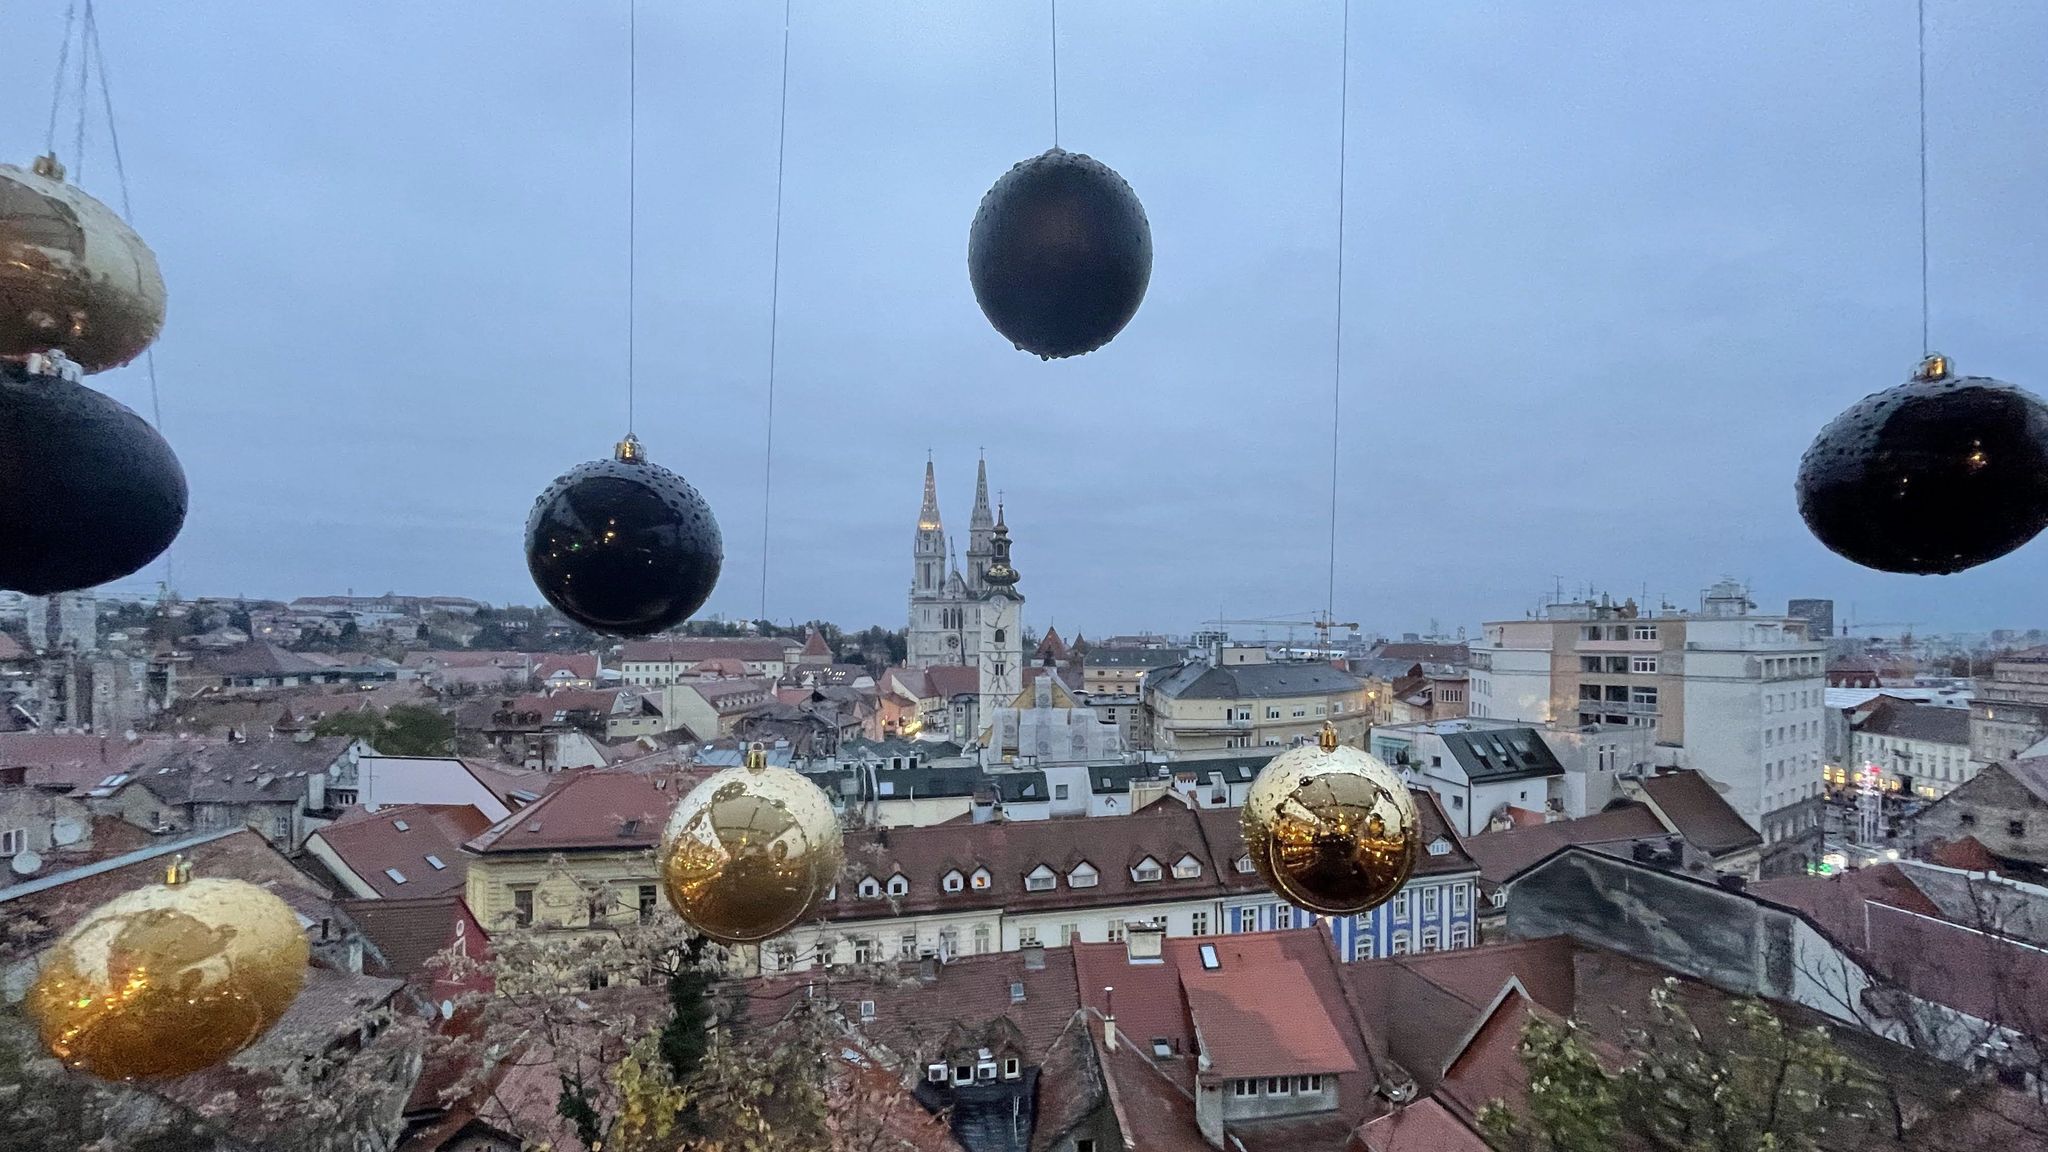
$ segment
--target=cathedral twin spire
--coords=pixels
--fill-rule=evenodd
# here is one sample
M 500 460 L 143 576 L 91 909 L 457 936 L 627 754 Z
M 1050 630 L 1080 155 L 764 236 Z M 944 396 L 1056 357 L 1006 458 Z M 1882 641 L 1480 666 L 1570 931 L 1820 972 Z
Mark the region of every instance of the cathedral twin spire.
M 935 468 L 928 452 L 922 503 L 918 523 L 918 556 L 923 557 L 943 557 L 944 569 L 935 581 L 919 580 L 920 587 L 932 588 L 937 583 L 952 583 L 948 576 L 962 582 L 969 593 L 980 595 L 994 583 L 986 578 L 998 560 L 998 537 L 1001 533 L 1000 514 L 990 502 L 985 456 L 978 460 L 975 498 L 970 517 L 970 534 L 966 569 L 962 571 L 951 539 L 945 532 L 937 498 Z

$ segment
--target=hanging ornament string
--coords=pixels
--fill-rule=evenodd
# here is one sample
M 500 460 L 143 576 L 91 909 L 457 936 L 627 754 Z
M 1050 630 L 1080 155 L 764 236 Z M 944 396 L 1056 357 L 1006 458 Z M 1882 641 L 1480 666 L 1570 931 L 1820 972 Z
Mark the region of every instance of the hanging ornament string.
M 769 570 L 775 388 L 778 344 L 780 259 L 787 124 L 792 0 L 785 0 L 780 96 L 771 282 L 771 303 L 764 440 L 762 551 L 758 619 L 765 621 Z
M 628 436 L 632 436 L 635 431 L 637 295 L 636 272 L 637 242 L 637 0 L 628 0 L 629 18 L 628 83 L 628 168 L 627 191 L 628 211 L 627 268 L 628 304 L 627 329 L 627 394 Z
M 1932 354 L 1930 332 L 1928 185 L 1926 38 L 1927 29 L 1925 0 L 1917 0 L 1918 119 L 1921 312 L 1922 358 Z
M 1052 131 L 1053 147 L 1059 149 L 1059 44 L 1057 24 L 1058 0 L 1049 0 L 1050 12 L 1051 96 Z
M 45 153 L 54 155 L 56 148 L 56 133 L 68 68 L 71 43 L 76 21 L 76 0 L 66 8 L 64 28 L 53 84 L 52 97 L 46 132 Z
M 1325 621 L 1334 621 L 1335 560 L 1339 491 L 1339 458 L 1341 443 L 1341 392 L 1344 325 L 1343 299 L 1344 283 L 1346 176 L 1348 145 L 1349 6 L 1349 0 L 1341 0 L 1343 9 L 1340 88 L 1340 119 L 1337 192 L 1338 196 L 1335 274 L 1335 322 L 1331 408 L 1332 445 L 1330 471 L 1330 501 Z

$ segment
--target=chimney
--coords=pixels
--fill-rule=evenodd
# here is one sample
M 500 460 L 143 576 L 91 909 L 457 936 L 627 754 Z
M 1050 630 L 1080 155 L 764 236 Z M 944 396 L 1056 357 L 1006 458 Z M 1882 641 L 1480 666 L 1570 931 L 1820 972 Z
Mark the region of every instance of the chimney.
M 1115 1017 L 1113 1006 L 1113 986 L 1105 986 L 1105 1010 L 1103 1014 L 1104 1036 L 1104 1046 L 1106 1051 L 1115 1053 L 1117 1046 Z
M 1043 944 L 1035 944 L 1024 945 L 1021 949 L 1025 970 L 1043 970 L 1045 966 L 1045 950 Z
M 935 956 L 927 956 L 920 959 L 919 970 L 919 977 L 920 981 L 927 984 L 935 982 L 937 978 L 939 962 Z
M 1126 932 L 1128 962 L 1154 964 L 1163 962 L 1163 943 L 1166 928 L 1159 922 L 1139 924 L 1135 923 L 1128 926 Z

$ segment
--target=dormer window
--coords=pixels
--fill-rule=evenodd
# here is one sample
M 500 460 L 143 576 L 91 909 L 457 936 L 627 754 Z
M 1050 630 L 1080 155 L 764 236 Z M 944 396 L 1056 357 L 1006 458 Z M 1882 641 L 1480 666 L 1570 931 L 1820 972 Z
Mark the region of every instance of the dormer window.
M 1452 848 L 1448 839 L 1440 836 L 1427 844 L 1427 853 L 1432 856 L 1442 856 L 1448 854 Z
M 865 899 L 877 898 L 881 893 L 880 884 L 871 876 L 863 878 L 859 883 L 857 891 L 860 898 Z
M 1187 854 L 1174 864 L 1173 875 L 1175 879 L 1190 879 L 1199 878 L 1202 873 L 1201 863 L 1191 854 Z
M 1084 861 L 1078 864 L 1069 871 L 1067 878 L 1069 887 L 1078 889 L 1092 887 L 1099 883 L 1099 875 L 1092 865 Z
M 1024 884 L 1026 891 L 1050 891 L 1056 886 L 1056 874 L 1047 866 L 1042 864 L 1024 877 Z
M 1154 859 L 1148 856 L 1131 868 L 1131 876 L 1133 881 L 1142 883 L 1149 882 L 1155 882 L 1161 879 L 1163 872 L 1161 865 Z
M 1254 872 L 1254 866 L 1249 855 L 1241 855 L 1235 860 L 1234 865 L 1237 872 L 1244 874 L 1248 874 Z
M 907 894 L 909 885 L 907 879 L 899 873 L 892 876 L 887 885 L 887 894 L 893 897 L 903 896 Z
M 963 890 L 964 880 L 962 873 L 957 870 L 951 870 L 946 873 L 942 879 L 942 890 L 948 893 L 957 893 Z
M 971 876 L 971 885 L 975 891 L 986 891 L 992 886 L 992 875 L 986 868 L 977 868 Z

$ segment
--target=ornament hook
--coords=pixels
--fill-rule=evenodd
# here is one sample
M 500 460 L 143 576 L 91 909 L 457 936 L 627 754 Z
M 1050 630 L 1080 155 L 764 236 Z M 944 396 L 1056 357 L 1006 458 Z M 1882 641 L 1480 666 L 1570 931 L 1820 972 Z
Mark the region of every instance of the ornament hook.
M 753 772 L 762 772 L 768 767 L 765 744 L 757 741 L 749 744 L 745 754 L 744 765 L 747 769 Z
M 35 158 L 32 163 L 33 174 L 62 183 L 66 176 L 66 170 L 53 152 Z
M 1948 377 L 1951 373 L 1948 357 L 1939 353 L 1929 353 L 1920 363 L 1913 378 L 1918 381 L 1937 381 Z
M 1318 745 L 1323 752 L 1332 752 L 1336 750 L 1339 744 L 1338 734 L 1332 722 L 1326 721 L 1318 735 Z

